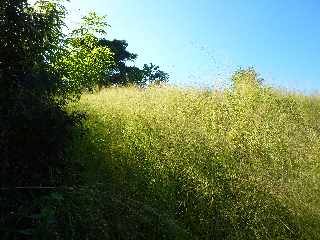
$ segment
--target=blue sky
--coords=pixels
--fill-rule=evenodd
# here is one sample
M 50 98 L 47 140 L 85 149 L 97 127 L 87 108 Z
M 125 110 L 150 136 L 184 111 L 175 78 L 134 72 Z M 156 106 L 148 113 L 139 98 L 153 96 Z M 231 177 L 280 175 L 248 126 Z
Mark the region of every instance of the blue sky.
M 129 50 L 139 55 L 137 65 L 153 62 L 169 73 L 171 83 L 183 85 L 212 86 L 212 84 L 219 85 L 231 76 L 233 71 L 240 67 L 254 67 L 269 84 L 286 88 L 309 92 L 320 91 L 320 1 L 316 0 L 213 0 L 159 0 L 155 1 L 143 0 L 72 0 L 68 5 L 71 14 L 68 20 L 68 24 L 74 24 L 82 16 L 90 10 L 94 10 L 101 14 L 107 14 L 110 26 L 108 38 L 126 39 L 129 44 Z

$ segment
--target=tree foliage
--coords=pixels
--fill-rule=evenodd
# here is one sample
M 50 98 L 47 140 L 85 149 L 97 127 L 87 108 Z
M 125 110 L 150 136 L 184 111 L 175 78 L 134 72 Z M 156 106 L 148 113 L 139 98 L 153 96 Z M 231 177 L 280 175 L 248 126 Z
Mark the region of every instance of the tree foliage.
M 1 185 L 7 185 L 52 184 L 54 180 L 52 178 L 54 170 L 63 167 L 63 150 L 66 138 L 66 132 L 72 121 L 55 100 L 55 93 L 58 79 L 50 63 L 54 62 L 62 36 L 62 26 L 65 12 L 63 6 L 56 2 L 39 1 L 34 8 L 29 7 L 26 0 L 6 1 L 0 7 L 0 26 L 1 30 L 0 43 L 0 136 Z
M 102 16 L 99 16 L 96 12 L 92 11 L 87 14 L 87 15 L 83 17 L 79 27 L 77 28 L 72 31 L 72 35 L 75 37 L 80 37 L 88 35 L 98 35 L 96 34 L 102 35 L 106 35 L 107 33 L 107 28 L 111 26 L 108 24 L 106 19 L 107 17 L 106 15 Z
M 65 42 L 64 50 L 55 64 L 55 68 L 60 73 L 61 79 L 60 91 L 66 93 L 67 96 L 79 96 L 84 89 L 92 89 L 111 69 L 114 64 L 113 55 L 109 48 L 100 44 L 98 36 L 100 34 L 106 34 L 106 30 L 109 25 L 107 24 L 104 16 L 98 16 L 96 13 L 92 12 L 87 16 L 83 17 L 81 22 L 78 28 L 74 29 Z
M 143 68 L 135 67 L 137 66 L 128 65 L 128 63 L 133 63 L 137 59 L 138 55 L 127 50 L 128 44 L 125 40 L 121 40 L 115 39 L 114 40 L 100 39 L 99 43 L 100 45 L 108 47 L 114 55 L 115 64 L 105 77 L 100 81 L 100 85 L 107 85 L 114 84 L 119 85 L 134 84 L 140 86 L 145 86 L 149 84 L 156 83 L 167 82 L 169 78 L 169 75 L 163 71 L 160 70 L 159 67 L 151 63 L 149 64 L 144 64 Z
M 146 84 L 158 84 L 163 82 L 167 82 L 169 78 L 169 74 L 159 69 L 159 66 L 158 66 L 151 63 L 148 65 L 149 64 L 144 64 L 142 71 L 143 73 L 143 83 Z

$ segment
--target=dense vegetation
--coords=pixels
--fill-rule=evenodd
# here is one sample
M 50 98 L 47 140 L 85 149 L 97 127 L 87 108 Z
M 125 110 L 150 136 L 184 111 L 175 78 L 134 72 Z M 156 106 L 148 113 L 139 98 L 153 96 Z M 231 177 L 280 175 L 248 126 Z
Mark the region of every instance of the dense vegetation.
M 49 230 L 41 224 L 43 215 L 47 221 L 54 215 L 49 214 L 43 199 L 47 199 L 50 192 L 58 190 L 61 186 L 66 184 L 66 177 L 69 173 L 69 169 L 72 163 L 68 163 L 66 156 L 66 147 L 71 135 L 70 130 L 78 125 L 84 113 L 69 112 L 65 110 L 67 104 L 78 99 L 83 91 L 91 90 L 101 83 L 101 79 L 106 79 L 113 73 L 118 60 L 114 58 L 115 54 L 110 47 L 102 44 L 108 25 L 105 21 L 105 17 L 92 13 L 85 16 L 79 26 L 66 35 L 64 33 L 66 10 L 60 1 L 38 1 L 31 7 L 26 0 L 3 0 L 0 5 L 0 159 L 0 191 L 0 235 L 5 239 L 20 239 L 21 235 L 36 237 L 39 232 L 40 239 L 47 239 L 46 235 L 40 234 L 44 229 Z M 148 72 L 135 67 L 135 71 L 141 73 L 132 83 L 146 86 L 148 78 L 154 81 L 163 76 L 159 81 L 167 81 L 167 74 L 159 70 L 157 66 L 151 65 Z M 51 198 L 56 199 L 55 192 Z M 125 84 L 118 81 L 114 84 Z M 104 81 L 104 85 L 110 82 Z
M 320 143 L 320 97 L 287 92 L 264 86 L 253 69 L 240 70 L 233 74 L 231 87 L 222 91 L 185 89 L 157 85 L 168 80 L 168 75 L 152 63 L 139 68 L 127 63 L 136 60 L 137 55 L 127 51 L 127 41 L 106 39 L 108 26 L 105 17 L 92 12 L 83 18 L 81 23 L 66 36 L 63 32 L 66 11 L 60 1 L 39 1 L 33 6 L 29 6 L 26 0 L 4 0 L 0 7 L 0 187 L 0 239 L 320 239 L 320 171 L 319 167 Z
M 100 201 L 110 203 L 109 195 L 120 196 L 122 207 L 130 209 L 118 218 L 107 214 L 113 207 L 108 206 L 101 220 L 108 223 L 117 221 L 116 235 L 126 237 L 121 233 L 128 233 L 136 239 L 150 239 L 154 230 L 142 227 L 151 223 L 159 236 L 153 238 L 176 239 L 319 239 L 320 209 L 319 175 L 320 131 L 319 125 L 320 103 L 319 98 L 281 91 L 257 85 L 256 76 L 251 69 L 248 73 L 241 71 L 234 75 L 235 84 L 233 89 L 222 91 L 208 91 L 167 87 L 151 88 L 144 90 L 133 88 L 111 88 L 92 94 L 84 95 L 76 108 L 86 111 L 89 115 L 84 125 L 90 130 L 86 136 L 75 140 L 71 156 L 86 165 L 88 182 L 110 190 L 107 200 L 100 196 Z M 119 202 L 110 202 L 118 208 Z M 149 216 L 151 211 L 154 216 Z

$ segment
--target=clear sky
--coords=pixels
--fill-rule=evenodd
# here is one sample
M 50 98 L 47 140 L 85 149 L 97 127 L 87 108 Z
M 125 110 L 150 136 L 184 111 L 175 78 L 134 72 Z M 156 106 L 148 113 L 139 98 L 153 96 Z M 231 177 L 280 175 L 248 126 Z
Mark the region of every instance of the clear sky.
M 126 39 L 129 44 L 129 50 L 139 55 L 137 64 L 153 62 L 169 73 L 171 83 L 186 85 L 211 86 L 227 79 L 236 68 L 253 66 L 269 84 L 307 92 L 320 90 L 320 0 L 314 0 L 153 0 L 71 0 L 69 8 L 71 15 L 68 20 L 70 24 L 75 22 L 88 11 L 94 10 L 101 14 L 107 14 L 110 26 L 108 38 Z

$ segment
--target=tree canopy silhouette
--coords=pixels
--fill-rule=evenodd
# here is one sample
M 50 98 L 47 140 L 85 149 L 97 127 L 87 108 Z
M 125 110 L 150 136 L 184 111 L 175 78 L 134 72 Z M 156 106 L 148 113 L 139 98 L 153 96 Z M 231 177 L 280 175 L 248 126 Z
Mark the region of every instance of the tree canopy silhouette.
M 137 59 L 138 55 L 127 50 L 128 44 L 125 40 L 121 40 L 115 39 L 114 40 L 100 39 L 99 43 L 101 46 L 105 46 L 109 48 L 113 54 L 115 65 L 113 66 L 111 71 L 107 72 L 107 76 L 100 81 L 100 85 L 110 85 L 114 84 L 118 85 L 135 84 L 139 86 L 145 86 L 149 84 L 167 82 L 169 78 L 169 75 L 163 71 L 160 70 L 158 66 L 151 63 L 149 64 L 144 64 L 143 69 L 133 65 L 128 65 L 128 63 L 133 63 Z

